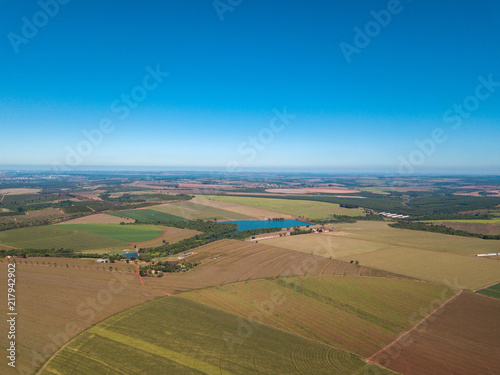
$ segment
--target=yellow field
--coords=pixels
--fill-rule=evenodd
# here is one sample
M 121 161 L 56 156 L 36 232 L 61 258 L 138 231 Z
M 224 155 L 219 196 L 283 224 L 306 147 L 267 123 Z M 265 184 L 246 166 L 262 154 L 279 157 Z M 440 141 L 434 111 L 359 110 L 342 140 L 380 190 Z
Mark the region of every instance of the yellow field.
M 90 215 L 71 220 L 60 223 L 57 225 L 72 224 L 120 224 L 121 222 L 132 223 L 136 221 L 131 219 L 126 218 L 122 218 L 106 214 L 94 214 Z
M 248 206 L 240 204 L 225 202 L 209 199 L 202 197 L 195 197 L 192 202 L 215 208 L 224 210 L 252 217 L 255 219 L 262 219 L 280 217 L 287 219 L 293 219 L 292 215 L 281 212 L 275 211 L 268 209 Z
M 207 195 L 206 198 L 228 203 L 244 205 L 264 209 L 268 209 L 289 214 L 307 219 L 323 219 L 331 217 L 333 215 L 360 216 L 365 216 L 361 208 L 355 209 L 350 209 L 341 207 L 337 204 L 323 202 L 299 200 L 264 198 L 245 197 L 239 196 L 213 196 Z

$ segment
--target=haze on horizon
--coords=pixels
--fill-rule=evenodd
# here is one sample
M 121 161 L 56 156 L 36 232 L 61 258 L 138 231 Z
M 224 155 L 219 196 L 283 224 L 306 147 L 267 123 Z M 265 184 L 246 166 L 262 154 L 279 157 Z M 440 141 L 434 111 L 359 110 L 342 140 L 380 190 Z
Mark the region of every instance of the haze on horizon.
M 1 52 L 0 119 L 3 143 L 0 152 L 0 169 L 53 166 L 63 169 L 146 168 L 221 170 L 227 171 L 268 170 L 331 172 L 470 173 L 500 174 L 500 26 L 497 21 L 500 4 L 487 1 L 442 2 L 401 0 L 334 3 L 326 0 L 302 1 L 235 1 L 221 0 L 202 2 L 148 0 L 123 6 L 122 2 L 42 0 L 38 2 L 5 3 L 1 15 Z

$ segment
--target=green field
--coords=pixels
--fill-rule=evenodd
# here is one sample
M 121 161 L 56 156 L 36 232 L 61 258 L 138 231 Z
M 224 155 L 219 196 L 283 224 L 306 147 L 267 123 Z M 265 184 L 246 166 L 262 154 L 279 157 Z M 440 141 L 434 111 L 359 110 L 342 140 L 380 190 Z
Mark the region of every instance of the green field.
M 214 218 L 218 220 L 253 220 L 253 217 L 225 210 L 207 206 L 191 202 L 179 202 L 150 207 L 154 210 L 184 218 L 189 220 L 200 219 L 213 220 Z
M 185 219 L 181 217 L 158 211 L 150 209 L 138 209 L 134 210 L 130 210 L 120 211 L 109 213 L 111 215 L 118 217 L 128 218 L 139 221 L 143 223 L 152 223 L 160 221 L 184 221 Z
M 300 200 L 277 199 L 271 198 L 259 198 L 232 196 L 218 196 L 209 195 L 201 197 L 232 203 L 239 204 L 286 213 L 292 215 L 314 220 L 321 219 L 326 219 L 332 217 L 332 215 L 364 216 L 362 209 L 349 209 L 340 207 L 338 204 L 314 201 Z
M 477 293 L 478 293 L 492 297 L 499 298 L 500 298 L 500 282 L 499 284 L 493 285 L 483 289 L 477 291 Z
M 364 356 L 369 356 L 379 350 L 383 342 L 387 343 L 393 341 L 399 333 L 407 330 L 423 317 L 418 315 L 417 319 L 409 319 L 415 312 L 430 305 L 433 300 L 441 298 L 443 286 L 406 279 L 377 277 L 345 276 L 322 277 L 310 276 L 305 279 L 297 278 L 282 278 L 275 280 L 259 280 L 254 282 L 233 284 L 182 293 L 182 297 L 242 316 L 253 316 L 266 324 L 346 350 L 352 351 Z M 447 291 L 446 298 L 450 298 L 456 291 Z
M 125 226 L 114 224 L 66 224 L 68 225 L 47 226 L 23 228 L 0 232 L 0 243 L 4 245 L 11 246 L 17 248 L 29 248 L 38 249 L 61 248 L 77 250 L 86 250 L 110 248 L 125 247 L 129 246 L 129 242 L 140 242 L 150 240 L 159 237 L 163 232 L 158 228 L 151 226 L 129 225 Z
M 374 368 L 355 355 L 332 348 L 328 346 L 269 327 L 252 325 L 247 321 L 230 314 L 185 299 L 174 297 L 167 297 L 131 308 L 108 319 L 80 335 L 53 357 L 40 374 L 44 375 L 53 374 L 152 374 L 303 374 L 394 374 L 386 369 Z
M 64 228 L 75 231 L 89 233 L 106 237 L 121 241 L 130 242 L 140 242 L 152 240 L 162 235 L 163 231 L 155 226 L 143 225 L 130 225 L 108 224 L 66 224 Z

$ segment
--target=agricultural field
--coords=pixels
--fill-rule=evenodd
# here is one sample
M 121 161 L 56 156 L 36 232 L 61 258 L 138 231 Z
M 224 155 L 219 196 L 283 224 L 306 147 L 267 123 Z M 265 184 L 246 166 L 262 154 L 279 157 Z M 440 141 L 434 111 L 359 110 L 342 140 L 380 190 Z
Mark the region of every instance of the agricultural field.
M 122 273 L 90 269 L 96 265 L 95 260 L 54 258 L 29 258 L 16 264 L 16 288 L 18 321 L 17 340 L 17 368 L 13 372 L 9 366 L 2 367 L 2 375 L 19 374 L 33 374 L 59 348 L 82 331 L 104 319 L 123 310 L 162 295 L 161 293 L 142 287 L 137 275 L 129 272 L 130 265 L 125 263 L 116 265 Z M 0 265 L 0 293 L 7 296 L 7 264 L 5 258 Z M 7 338 L 7 321 L 3 318 L 0 322 L 0 333 Z M 40 265 L 43 262 L 49 263 L 49 259 L 52 266 Z M 53 263 L 58 263 L 56 268 Z M 23 264 L 27 261 L 28 265 Z
M 194 236 L 203 232 L 194 230 L 162 226 L 158 226 L 156 227 L 163 231 L 163 234 L 160 236 L 151 240 L 146 241 L 142 241 L 132 242 L 132 244 L 137 246 L 137 248 L 157 247 L 163 245 L 163 241 L 172 244 Z
M 150 209 L 191 220 L 199 219 L 210 220 L 216 219 L 219 220 L 250 220 L 255 219 L 251 216 L 245 215 L 238 213 L 217 208 L 189 201 L 190 202 L 179 202 L 173 203 L 150 207 Z
M 500 241 L 458 236 L 436 233 L 394 228 L 389 227 L 387 223 L 383 222 L 367 221 L 360 221 L 353 224 L 336 224 L 332 226 L 334 230 L 325 235 L 338 236 L 387 244 L 438 251 L 444 251 L 452 253 L 472 255 L 474 254 L 496 252 L 500 251 Z
M 257 280 L 252 282 L 231 284 L 183 293 L 178 296 L 244 317 L 251 317 L 268 325 L 367 357 L 378 350 L 383 342 L 391 342 L 401 333 L 412 327 L 414 323 L 409 317 L 423 306 L 428 306 L 433 300 L 441 298 L 443 286 L 406 279 L 358 276 L 311 276 L 304 278 L 280 278 L 272 280 Z M 446 290 L 448 297 L 455 295 L 456 290 Z
M 495 220 L 499 224 L 480 223 L 470 222 L 441 222 L 440 224 L 453 229 L 466 231 L 472 233 L 476 233 L 488 235 L 500 235 L 500 220 Z
M 403 349 L 392 347 L 375 357 L 375 361 L 384 365 L 395 371 L 405 374 L 459 375 L 482 374 L 500 374 L 500 347 L 499 343 L 500 327 L 498 320 L 500 313 L 500 300 L 485 297 L 472 293 L 464 292 L 438 312 L 424 324 L 411 333 L 409 337 L 405 340 L 407 344 Z
M 189 251 L 196 253 L 185 259 L 190 262 L 201 262 L 202 264 L 184 273 L 170 273 L 161 278 L 153 277 L 143 278 L 145 285 L 173 294 L 189 290 L 211 286 L 267 277 L 314 274 L 323 275 L 352 275 L 375 276 L 396 276 L 391 273 L 327 258 L 247 241 L 229 240 L 220 240 Z
M 392 374 L 389 370 L 376 368 L 366 363 L 358 356 L 266 326 L 255 326 L 233 315 L 184 299 L 173 297 L 167 297 L 129 309 L 108 319 L 79 336 L 55 356 L 39 374 L 58 374 L 102 374 L 106 373 L 135 374 L 142 373 L 146 368 L 148 373 L 197 374 L 242 374 L 251 373 L 276 374 L 361 374 L 376 370 L 378 374 Z M 232 343 L 228 338 L 234 337 L 244 331 L 244 338 Z M 245 326 L 247 330 L 243 331 L 239 325 Z
M 487 296 L 496 298 L 500 298 L 500 283 L 498 284 L 492 285 L 487 287 L 479 290 L 476 292 Z
M 459 255 L 448 253 L 410 248 L 400 247 L 396 248 L 384 249 L 356 255 L 355 258 L 363 265 L 424 280 L 430 281 L 446 285 L 451 284 L 459 288 L 464 289 L 473 290 L 500 281 L 500 265 L 497 260 L 479 258 Z M 353 257 L 349 256 L 339 258 L 342 260 L 348 261 Z
M 160 221 L 184 221 L 184 218 L 155 210 L 149 209 L 136 209 L 130 210 L 120 211 L 109 213 L 111 215 L 122 218 L 126 218 L 138 221 L 144 223 L 152 223 Z
M 151 226 L 147 226 L 131 225 L 125 226 L 113 224 L 68 224 L 66 225 L 59 225 L 23 228 L 0 232 L 0 243 L 11 247 L 18 248 L 47 249 L 53 248 L 58 249 L 63 248 L 77 250 L 86 250 L 130 247 L 130 242 L 136 242 L 152 240 L 162 235 L 163 231 L 157 227 Z
M 235 204 L 239 204 L 281 212 L 300 217 L 313 220 L 320 219 L 326 219 L 334 215 L 360 216 L 364 216 L 363 210 L 359 208 L 355 209 L 342 208 L 338 204 L 322 202 L 302 200 L 275 199 L 271 198 L 260 198 L 231 196 L 205 196 L 206 198 Z
M 70 220 L 59 223 L 59 225 L 70 224 L 119 224 L 122 222 L 129 223 L 133 223 L 136 221 L 131 219 L 119 217 L 113 215 L 105 214 L 93 214 Z
M 203 196 L 198 196 L 193 198 L 192 202 L 206 206 L 224 210 L 250 217 L 260 220 L 269 218 L 282 217 L 285 219 L 293 219 L 293 215 L 286 214 L 281 212 L 273 211 L 269 209 L 248 206 L 240 204 L 230 203 L 212 199 L 208 199 Z

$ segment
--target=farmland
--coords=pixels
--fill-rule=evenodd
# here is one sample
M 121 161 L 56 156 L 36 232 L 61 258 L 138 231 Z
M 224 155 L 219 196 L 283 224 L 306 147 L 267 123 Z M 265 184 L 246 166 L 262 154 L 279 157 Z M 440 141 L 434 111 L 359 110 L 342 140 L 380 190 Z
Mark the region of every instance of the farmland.
M 147 241 L 158 237 L 162 235 L 162 230 L 156 227 L 135 225 L 131 226 L 124 226 L 113 224 L 68 224 L 65 225 L 34 227 L 25 228 L 6 231 L 0 233 L 0 243 L 9 246 L 17 248 L 32 248 L 36 249 L 57 248 L 55 249 L 63 248 L 77 250 L 86 250 L 110 248 L 129 246 L 129 242 Z
M 167 274 L 161 278 L 145 278 L 144 283 L 148 286 L 170 293 L 177 293 L 188 290 L 229 283 L 267 277 L 314 274 L 323 275 L 350 275 L 383 276 L 391 275 L 391 273 L 318 256 L 307 254 L 270 246 L 234 240 L 221 240 L 196 248 L 195 253 L 187 259 L 191 262 L 201 262 L 202 264 L 186 273 L 177 273 Z
M 253 282 L 232 284 L 183 293 L 179 296 L 201 303 L 244 317 L 250 316 L 266 324 L 343 349 L 367 356 L 376 351 L 382 342 L 391 342 L 402 332 L 407 330 L 414 324 L 407 318 L 424 306 L 428 306 L 433 299 L 439 299 L 444 287 L 438 285 L 396 278 L 349 276 L 310 276 L 306 278 L 281 278 L 273 280 L 257 280 Z M 448 297 L 456 294 L 454 290 L 447 290 Z M 412 298 L 404 298 L 410 294 Z
M 477 291 L 477 293 L 496 298 L 500 298 L 500 283 L 498 284 L 492 285 L 485 288 Z
M 259 208 L 268 209 L 279 212 L 283 212 L 298 217 L 308 218 L 313 220 L 318 219 L 326 219 L 335 215 L 360 216 L 364 216 L 362 209 L 354 209 L 342 208 L 337 204 L 321 202 L 298 200 L 277 199 L 267 198 L 259 198 L 232 196 L 204 196 L 207 198 L 235 204 L 240 204 Z
M 456 374 L 462 375 L 475 374 L 500 374 L 500 347 L 497 342 L 500 335 L 500 326 L 497 319 L 500 314 L 500 301 L 475 294 L 466 292 L 459 296 L 430 319 L 422 326 L 412 333 L 407 340 L 408 345 L 402 350 L 391 347 L 374 359 L 380 363 L 394 370 L 402 373 L 443 375 Z
M 133 210 L 118 211 L 109 214 L 117 217 L 133 219 L 142 223 L 152 223 L 160 221 L 181 221 L 185 220 L 184 218 L 159 211 L 154 210 L 150 209 L 137 209 Z
M 285 373 L 290 374 L 361 374 L 373 368 L 355 355 L 265 326 L 250 326 L 249 322 L 239 319 L 233 315 L 201 305 L 191 301 L 174 297 L 166 297 L 128 310 L 110 318 L 80 335 L 50 361 L 40 374 L 65 374 L 71 369 L 72 374 L 110 373 L 135 374 L 143 372 L 147 368 L 148 373 L 216 374 L 225 373 L 242 374 L 255 372 L 269 374 Z M 247 327 L 243 341 L 233 343 L 227 338 L 238 334 L 241 323 Z M 380 369 L 379 374 L 390 374 L 387 370 Z
M 102 214 L 94 214 L 92 215 L 84 216 L 79 218 L 70 220 L 58 224 L 60 225 L 69 224 L 120 224 L 121 222 L 132 223 L 136 221 L 134 220 L 118 217 L 114 215 Z
M 18 262 L 16 267 L 17 283 L 16 291 L 18 300 L 17 308 L 19 324 L 17 335 L 17 368 L 20 372 L 12 371 L 6 366 L 2 368 L 2 374 L 8 375 L 22 373 L 31 374 L 60 347 L 83 330 L 109 316 L 127 308 L 151 299 L 162 294 L 142 287 L 136 275 L 128 272 L 131 266 L 124 263 L 117 266 L 122 272 L 95 270 L 96 264 L 95 260 L 51 258 L 32 258 L 24 260 L 29 264 Z M 0 292 L 6 296 L 7 276 L 6 261 L 0 264 Z M 7 321 L 3 319 L 0 323 L 0 332 L 6 337 Z M 51 266 L 42 266 L 42 262 L 49 263 L 50 259 Z M 53 266 L 55 261 L 59 267 Z M 31 260 L 36 265 L 31 265 Z
M 286 219 L 293 219 L 293 216 L 285 213 L 274 211 L 264 208 L 253 207 L 240 204 L 230 203 L 212 199 L 208 199 L 202 196 L 200 197 L 195 197 L 192 201 L 199 204 L 210 207 L 221 209 L 246 216 L 249 216 L 255 219 L 264 219 L 278 217 L 282 217 Z
M 189 201 L 191 202 L 180 202 L 150 207 L 151 209 L 190 220 L 197 219 L 214 220 L 212 219 L 223 220 L 253 220 L 252 216 L 245 215 L 238 213 L 209 206 Z
M 464 289 L 473 290 L 500 281 L 500 271 L 498 261 L 489 259 L 484 259 L 478 258 L 418 249 L 399 247 L 400 248 L 383 249 L 367 253 L 357 254 L 356 258 L 362 265 L 388 271 L 438 283 L 445 284 L 450 283 Z M 340 260 L 348 260 L 352 257 L 344 257 Z

